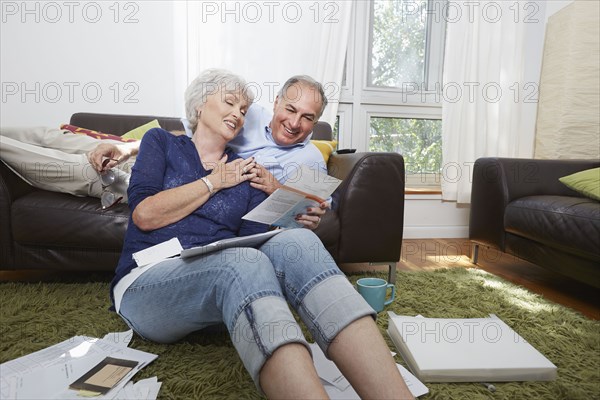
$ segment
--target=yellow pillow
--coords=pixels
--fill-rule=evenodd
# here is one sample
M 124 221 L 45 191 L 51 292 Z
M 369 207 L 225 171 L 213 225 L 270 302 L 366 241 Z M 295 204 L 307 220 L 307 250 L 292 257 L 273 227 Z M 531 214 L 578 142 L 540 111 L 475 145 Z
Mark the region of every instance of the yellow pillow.
M 122 135 L 121 137 L 125 139 L 132 139 L 141 140 L 144 134 L 149 130 L 153 128 L 161 128 L 157 119 L 155 119 Z
M 312 142 L 319 150 L 321 152 L 324 159 L 325 163 L 327 163 L 332 152 L 336 150 L 338 142 L 334 140 L 335 141 L 319 140 L 311 140 L 311 144 Z

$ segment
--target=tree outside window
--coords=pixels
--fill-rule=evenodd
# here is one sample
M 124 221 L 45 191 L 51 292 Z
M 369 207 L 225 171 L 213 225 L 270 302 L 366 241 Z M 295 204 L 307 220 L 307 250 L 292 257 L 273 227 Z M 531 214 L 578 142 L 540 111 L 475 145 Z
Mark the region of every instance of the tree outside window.
M 407 174 L 434 174 L 440 172 L 441 148 L 441 120 L 393 118 L 370 117 L 370 151 L 383 152 L 397 152 L 403 155 L 406 163 L 405 169 Z
M 388 0 L 378 0 L 373 2 L 371 33 L 371 53 L 368 80 L 370 86 L 403 88 L 403 84 L 412 83 L 421 84 L 425 80 L 424 72 L 426 52 L 426 40 L 427 2 Z

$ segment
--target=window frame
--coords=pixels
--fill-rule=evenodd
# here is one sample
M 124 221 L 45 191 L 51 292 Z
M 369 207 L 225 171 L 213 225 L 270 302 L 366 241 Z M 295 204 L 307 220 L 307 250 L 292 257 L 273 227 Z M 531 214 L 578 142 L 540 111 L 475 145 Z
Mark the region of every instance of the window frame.
M 413 118 L 442 120 L 441 100 L 443 55 L 445 40 L 445 19 L 439 16 L 428 18 L 426 37 L 425 82 L 418 84 L 419 90 L 406 91 L 401 88 L 368 86 L 368 75 L 370 48 L 370 29 L 373 19 L 373 1 L 355 1 L 352 13 L 352 24 L 355 28 L 350 36 L 345 65 L 345 78 L 340 91 L 340 100 L 338 108 L 339 124 L 339 148 L 352 148 L 362 152 L 369 151 L 370 117 Z M 440 188 L 440 183 L 438 174 L 408 174 L 405 182 L 409 186 Z M 434 10 L 442 10 L 445 0 L 427 0 L 429 7 L 438 7 Z M 423 175 L 428 175 L 425 184 L 421 182 Z M 438 38 L 430 40 L 434 35 Z
M 412 109 L 406 107 L 401 111 L 397 111 L 393 106 L 388 109 L 382 109 L 379 105 L 370 110 L 367 110 L 365 119 L 367 124 L 364 129 L 370 133 L 370 117 L 381 118 L 418 119 L 435 120 L 441 121 L 441 117 L 434 113 L 429 112 L 425 107 L 421 107 Z M 441 173 L 410 173 L 406 172 L 405 181 L 405 186 L 412 188 L 421 188 L 425 187 L 429 188 L 436 187 L 440 187 L 441 183 Z M 405 170 L 407 170 L 407 161 L 405 158 Z M 371 137 L 368 133 L 367 140 Z

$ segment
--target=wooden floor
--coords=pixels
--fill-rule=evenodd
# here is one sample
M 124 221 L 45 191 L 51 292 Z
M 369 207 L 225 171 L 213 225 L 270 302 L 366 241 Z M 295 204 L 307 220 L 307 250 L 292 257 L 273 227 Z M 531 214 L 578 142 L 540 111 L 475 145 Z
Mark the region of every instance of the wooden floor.
M 480 249 L 479 261 L 477 265 L 472 264 L 470 260 L 470 242 L 466 239 L 408 239 L 403 241 L 402 246 L 401 259 L 397 266 L 398 270 L 411 271 L 430 270 L 441 268 L 479 268 L 526 288 L 535 293 L 539 294 L 552 301 L 574 309 L 590 318 L 600 321 L 600 290 L 562 276 L 510 255 L 491 250 Z M 42 281 L 56 278 L 61 272 L 46 271 L 0 271 L 0 281 Z M 350 272 L 376 268 L 387 271 L 387 267 L 372 267 L 367 264 L 347 264 L 339 266 L 346 272 Z M 106 279 L 110 279 L 109 273 Z
M 408 271 L 431 270 L 442 268 L 479 268 L 528 289 L 533 292 L 543 296 L 549 300 L 576 310 L 590 318 L 600 321 L 600 290 L 565 277 L 513 256 L 493 250 L 480 248 L 479 260 L 477 265 L 470 262 L 470 242 L 466 239 L 405 239 L 402 245 L 401 260 L 396 269 Z M 341 266 L 344 271 L 355 271 L 364 269 L 365 264 L 347 264 Z M 381 270 L 388 270 L 385 266 Z

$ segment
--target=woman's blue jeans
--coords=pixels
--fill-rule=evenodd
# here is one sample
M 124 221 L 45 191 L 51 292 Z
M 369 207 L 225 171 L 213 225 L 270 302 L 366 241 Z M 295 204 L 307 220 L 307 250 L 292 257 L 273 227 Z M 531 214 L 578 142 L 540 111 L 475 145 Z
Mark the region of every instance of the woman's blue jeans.
M 258 386 L 260 369 L 277 348 L 288 343 L 300 343 L 308 346 L 300 328 L 288 307 L 288 303 L 295 309 L 324 353 L 340 331 L 355 320 L 367 315 L 375 316 L 374 311 L 354 289 L 315 234 L 307 229 L 291 229 L 276 235 L 258 249 L 248 248 L 233 248 L 190 259 L 175 259 L 163 261 L 136 279 L 123 296 L 119 312 L 128 325 L 144 338 L 161 343 L 175 342 L 192 332 L 216 324 L 225 323 L 232 341 L 250 375 Z

